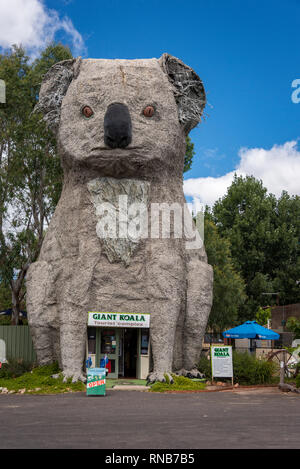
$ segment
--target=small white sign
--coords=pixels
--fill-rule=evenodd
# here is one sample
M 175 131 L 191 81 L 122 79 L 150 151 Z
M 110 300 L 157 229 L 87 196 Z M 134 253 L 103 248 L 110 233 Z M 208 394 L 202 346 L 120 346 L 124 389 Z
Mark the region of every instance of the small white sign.
M 130 327 L 139 328 L 150 328 L 150 314 L 148 313 L 139 314 L 127 313 L 101 312 L 88 312 L 88 326 L 99 327 L 120 327 L 126 328 Z
M 6 90 L 5 81 L 1 79 L 0 80 L 0 103 L 1 103 L 5 104 L 6 102 Z
M 6 344 L 4 340 L 2 339 L 0 339 L 0 362 L 2 363 L 6 362 Z
M 233 378 L 232 350 L 232 346 L 229 346 L 211 346 L 211 353 L 212 375 L 214 377 L 225 377 Z

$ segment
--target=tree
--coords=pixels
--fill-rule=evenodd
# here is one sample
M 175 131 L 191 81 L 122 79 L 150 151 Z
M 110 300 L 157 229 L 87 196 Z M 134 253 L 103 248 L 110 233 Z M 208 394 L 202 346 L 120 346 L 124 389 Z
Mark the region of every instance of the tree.
M 298 196 L 290 197 L 285 191 L 277 201 L 275 196 L 267 193 L 267 190 L 260 181 L 251 176 L 244 177 L 235 175 L 234 179 L 225 196 L 214 204 L 213 211 L 213 218 L 221 235 L 230 240 L 231 252 L 235 267 L 244 280 L 246 285 L 247 301 L 240 307 L 239 316 L 240 320 L 252 319 L 263 300 L 262 293 L 280 291 L 279 299 L 281 304 L 289 302 L 297 302 L 300 298 L 299 282 L 300 276 L 300 246 L 299 242 L 300 234 L 300 200 Z
M 11 292 L 9 288 L 5 286 L 5 284 L 1 282 L 0 283 L 0 311 L 6 310 L 10 308 L 11 306 Z
M 4 54 L 0 54 L 0 77 L 6 81 L 7 96 L 6 104 L 0 104 L 0 278 L 4 286 L 9 286 L 12 296 L 12 324 L 18 324 L 20 306 L 25 294 L 24 281 L 28 267 L 37 257 L 42 244 L 44 233 L 60 195 L 62 182 L 62 172 L 56 150 L 56 143 L 54 137 L 48 130 L 38 114 L 32 112 L 37 102 L 39 90 L 43 75 L 54 63 L 72 57 L 70 50 L 60 44 L 51 44 L 43 52 L 40 57 L 31 64 L 22 47 L 13 46 L 11 50 Z
M 230 249 L 230 244 L 228 240 L 220 236 L 217 227 L 212 220 L 210 214 L 206 212 L 204 225 L 205 245 L 209 264 L 213 266 L 214 274 L 213 297 L 213 303 L 211 312 L 208 323 L 208 327 L 215 331 L 222 331 L 228 327 L 234 325 L 237 319 L 239 307 L 243 304 L 246 298 L 245 291 L 245 285 L 240 275 L 235 271 Z
M 248 176 L 245 178 L 235 175 L 234 179 L 225 196 L 220 200 L 215 203 L 213 210 L 214 218 L 218 226 L 220 233 L 230 240 L 231 244 L 231 251 L 237 268 L 243 272 L 245 278 L 252 280 L 255 276 L 256 272 L 264 272 L 267 262 L 266 253 L 270 245 L 273 241 L 273 220 L 276 203 L 275 197 L 267 194 L 267 189 L 263 187 L 262 182 Z
M 193 158 L 195 154 L 194 148 L 194 144 L 192 142 L 190 137 L 188 135 L 186 138 L 186 151 L 184 163 L 184 168 L 183 172 L 186 172 L 191 169 Z
M 277 201 L 275 216 L 274 231 L 274 241 L 269 261 L 274 276 L 273 283 L 273 291 L 280 292 L 279 298 L 280 304 L 288 304 L 300 302 L 300 208 L 300 196 L 290 196 L 287 192 L 283 192 L 281 196 Z
M 288 318 L 286 326 L 288 330 L 294 333 L 294 339 L 300 339 L 300 320 L 295 317 L 291 317 L 289 318 Z
M 271 308 L 269 307 L 264 308 L 260 307 L 259 307 L 255 317 L 257 323 L 263 326 L 267 325 L 268 323 L 268 321 L 271 317 Z

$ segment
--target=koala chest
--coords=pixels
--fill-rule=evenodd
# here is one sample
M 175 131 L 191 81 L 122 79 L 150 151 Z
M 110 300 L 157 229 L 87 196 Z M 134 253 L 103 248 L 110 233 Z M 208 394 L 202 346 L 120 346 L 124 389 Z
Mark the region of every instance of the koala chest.
M 119 179 L 103 177 L 91 180 L 87 185 L 89 197 L 93 207 L 96 223 L 95 232 L 101 247 L 101 255 L 94 269 L 91 287 L 91 306 L 107 310 L 124 308 L 127 302 L 136 301 L 137 303 L 145 301 L 146 294 L 145 247 L 143 240 L 143 222 L 147 213 L 149 200 L 149 183 L 133 179 Z
M 90 199 L 95 210 L 96 224 L 95 230 L 100 242 L 103 253 L 107 258 L 110 263 L 116 262 L 120 262 L 127 266 L 131 263 L 132 257 L 145 237 L 148 227 L 148 220 L 147 216 L 149 201 L 149 183 L 144 181 L 132 179 L 119 179 L 103 177 L 92 180 L 87 185 Z
M 97 178 L 88 182 L 85 188 L 81 187 L 77 194 L 75 189 L 65 191 L 47 234 L 41 254 L 41 259 L 51 263 L 54 270 L 62 273 L 58 275 L 59 284 L 73 292 L 77 292 L 81 299 L 86 298 L 88 310 L 148 312 L 152 308 L 150 300 L 156 297 L 162 300 L 172 298 L 175 292 L 180 290 L 185 286 L 182 276 L 184 269 L 184 260 L 182 254 L 181 239 L 151 239 L 149 227 L 150 183 L 146 181 L 131 179 Z
M 172 298 L 176 292 L 184 288 L 183 274 L 184 263 L 180 253 L 180 240 L 150 240 L 149 235 L 149 227 L 150 183 L 141 180 L 131 179 L 97 178 L 88 183 L 89 196 L 95 210 L 96 222 L 95 230 L 101 245 L 101 255 L 95 267 L 93 274 L 91 297 L 91 307 L 109 311 L 115 311 L 126 310 L 136 312 L 149 312 L 153 307 L 151 299 L 158 298 L 162 300 Z

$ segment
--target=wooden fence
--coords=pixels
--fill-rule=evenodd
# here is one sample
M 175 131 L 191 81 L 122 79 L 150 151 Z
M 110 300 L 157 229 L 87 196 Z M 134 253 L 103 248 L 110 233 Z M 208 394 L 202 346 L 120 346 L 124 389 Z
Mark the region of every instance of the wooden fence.
M 6 359 L 12 358 L 21 359 L 28 362 L 34 362 L 36 359 L 36 355 L 34 350 L 31 336 L 29 326 L 25 325 L 20 326 L 2 325 L 0 328 L 0 337 L 5 343 L 6 355 Z

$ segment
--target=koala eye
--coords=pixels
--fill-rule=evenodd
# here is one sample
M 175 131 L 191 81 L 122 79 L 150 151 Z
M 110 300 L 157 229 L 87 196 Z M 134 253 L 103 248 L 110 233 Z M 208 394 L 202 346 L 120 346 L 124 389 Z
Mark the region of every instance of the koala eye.
M 152 106 L 147 106 L 143 111 L 144 116 L 147 117 L 152 117 L 154 115 L 155 111 L 154 107 Z
M 82 109 L 82 114 L 85 116 L 83 117 L 89 118 L 94 114 L 93 110 L 88 106 L 84 106 Z

